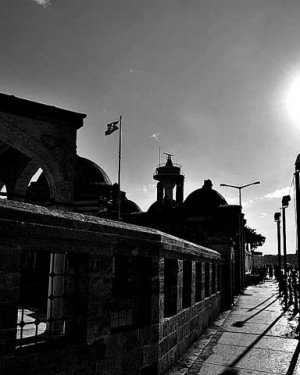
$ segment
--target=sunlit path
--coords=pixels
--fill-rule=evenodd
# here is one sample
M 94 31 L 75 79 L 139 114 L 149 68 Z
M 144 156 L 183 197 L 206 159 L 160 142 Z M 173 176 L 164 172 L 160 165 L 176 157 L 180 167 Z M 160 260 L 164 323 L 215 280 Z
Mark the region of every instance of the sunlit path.
M 300 373 L 299 348 L 299 342 L 296 335 L 297 319 L 290 310 L 284 311 L 281 298 L 278 297 L 278 290 L 277 283 L 273 280 L 268 280 L 256 286 L 251 286 L 246 289 L 245 293 L 241 295 L 232 310 L 225 313 L 207 331 L 204 335 L 182 359 L 178 367 L 173 369 L 167 374 L 222 375 L 228 374 L 245 375 L 257 375 L 278 374 L 295 375 Z

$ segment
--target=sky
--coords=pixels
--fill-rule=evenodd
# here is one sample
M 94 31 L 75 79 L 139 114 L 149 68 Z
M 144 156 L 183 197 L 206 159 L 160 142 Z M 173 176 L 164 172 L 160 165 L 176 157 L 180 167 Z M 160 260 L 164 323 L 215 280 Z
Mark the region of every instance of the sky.
M 295 161 L 300 148 L 300 0 L 0 0 L 0 92 L 86 114 L 84 125 L 78 132 L 77 151 L 80 156 L 93 160 L 104 169 L 113 183 L 117 181 L 118 169 L 118 133 L 105 137 L 106 124 L 123 117 L 121 189 L 145 211 L 156 199 L 156 189 L 153 174 L 159 161 L 159 151 L 174 154 L 174 161 L 180 164 L 185 177 L 185 196 L 202 186 L 205 179 L 211 179 L 215 190 L 221 193 L 230 204 L 239 204 L 237 189 L 220 187 L 222 183 L 239 186 L 258 181 L 262 183 L 242 189 L 242 203 L 247 225 L 266 237 L 265 245 L 257 249 L 265 254 L 277 254 L 277 237 L 274 213 L 280 210 L 282 196 L 290 194 L 292 199 L 286 211 L 288 254 L 296 251 L 294 186 L 293 179 Z M 162 153 L 161 162 L 165 160 Z

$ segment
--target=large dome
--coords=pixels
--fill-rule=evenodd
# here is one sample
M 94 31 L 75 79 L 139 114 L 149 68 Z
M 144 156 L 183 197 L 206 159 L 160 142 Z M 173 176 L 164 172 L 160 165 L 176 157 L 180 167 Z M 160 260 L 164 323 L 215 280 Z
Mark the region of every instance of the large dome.
M 88 159 L 81 157 L 77 156 L 76 163 L 75 179 L 75 183 L 101 183 L 107 185 L 111 185 L 111 182 L 108 176 L 105 172 L 100 166 Z
M 110 179 L 102 168 L 92 161 L 82 157 L 76 156 L 75 172 L 75 176 L 73 196 L 73 201 L 72 203 L 75 211 L 83 213 L 92 214 L 98 212 L 100 208 L 106 207 L 112 196 L 112 185 Z M 27 190 L 27 201 L 31 203 L 44 205 L 48 206 L 51 205 L 50 190 L 44 171 L 36 181 L 31 183 Z
M 220 206 L 228 205 L 225 199 L 222 195 L 212 188 L 212 184 L 211 180 L 205 180 L 202 188 L 196 190 L 189 195 L 186 199 L 182 205 L 182 208 L 195 211 L 206 212 L 214 209 Z

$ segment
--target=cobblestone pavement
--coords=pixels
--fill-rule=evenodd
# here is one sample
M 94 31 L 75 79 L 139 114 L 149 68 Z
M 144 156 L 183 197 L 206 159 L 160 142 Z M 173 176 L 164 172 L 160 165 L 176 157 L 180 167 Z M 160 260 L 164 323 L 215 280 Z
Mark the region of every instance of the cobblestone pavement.
M 244 375 L 265 375 L 269 374 L 292 375 L 300 375 L 300 343 L 297 333 L 299 315 L 294 315 L 292 309 L 284 311 L 283 301 L 278 296 L 278 287 L 276 281 L 269 280 L 264 283 L 248 287 L 240 297 L 232 309 L 223 313 L 181 359 L 179 363 L 169 371 L 166 375 L 223 375 L 227 374 Z

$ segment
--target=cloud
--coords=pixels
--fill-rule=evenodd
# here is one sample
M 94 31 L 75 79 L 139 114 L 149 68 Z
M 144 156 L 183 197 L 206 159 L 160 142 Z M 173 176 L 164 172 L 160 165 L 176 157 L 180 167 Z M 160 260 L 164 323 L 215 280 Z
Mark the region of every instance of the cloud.
M 38 4 L 44 7 L 50 6 L 51 3 L 50 0 L 32 0 L 34 1 Z
M 286 195 L 293 195 L 293 192 L 291 192 L 291 188 L 289 187 L 283 187 L 285 188 L 278 189 L 274 191 L 263 196 L 261 199 L 268 199 L 281 198 Z
M 290 195 L 292 199 L 294 195 L 293 191 L 290 186 L 285 187 L 280 189 L 278 189 L 272 192 L 259 197 L 256 197 L 248 201 L 244 202 L 243 203 L 243 207 L 248 207 L 254 203 L 258 202 L 256 201 L 267 200 L 278 199 L 282 199 L 283 196 L 288 195 Z M 259 217 L 263 217 L 267 215 L 264 213 Z
M 269 215 L 265 212 L 261 213 L 259 216 L 260 218 L 264 218 L 268 216 Z
M 160 132 L 159 132 L 152 134 L 150 137 L 150 139 L 153 139 L 157 142 L 159 142 L 160 138 L 159 140 L 161 134 L 163 133 Z
M 147 185 L 144 186 L 142 190 L 143 190 L 143 193 L 152 193 L 156 187 L 154 184 L 148 184 L 150 185 L 145 186 Z

